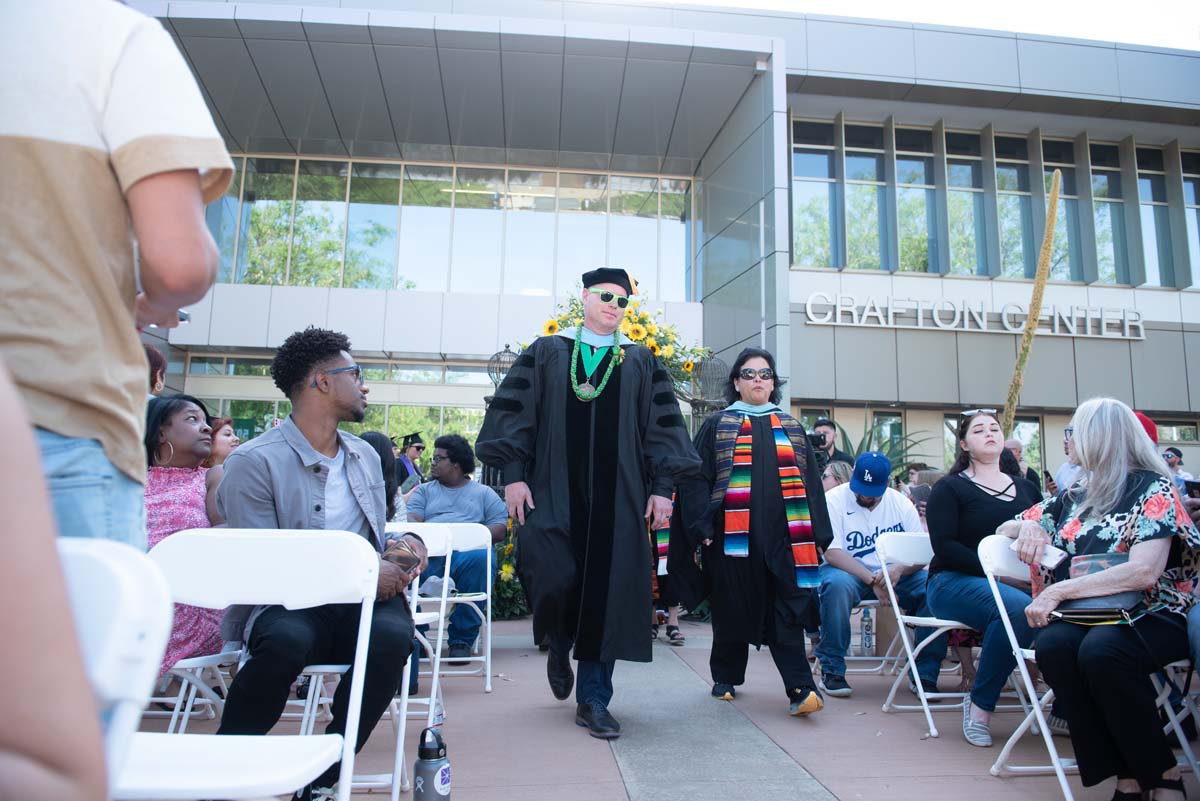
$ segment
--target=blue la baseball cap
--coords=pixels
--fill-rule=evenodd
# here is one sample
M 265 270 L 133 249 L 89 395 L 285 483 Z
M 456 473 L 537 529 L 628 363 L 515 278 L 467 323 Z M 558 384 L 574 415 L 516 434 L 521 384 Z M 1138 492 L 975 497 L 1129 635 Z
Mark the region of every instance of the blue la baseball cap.
M 891 462 L 883 453 L 876 451 L 870 451 L 860 455 L 856 460 L 850 482 L 850 488 L 853 493 L 869 497 L 881 497 L 887 489 L 892 468 Z

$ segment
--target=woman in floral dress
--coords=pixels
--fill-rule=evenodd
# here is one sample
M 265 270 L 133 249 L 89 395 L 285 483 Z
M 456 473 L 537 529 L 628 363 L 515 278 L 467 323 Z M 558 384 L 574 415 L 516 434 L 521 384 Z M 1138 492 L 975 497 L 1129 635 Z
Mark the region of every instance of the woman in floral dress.
M 211 455 L 213 440 L 206 410 L 202 402 L 186 394 L 153 399 L 148 409 L 145 445 L 149 469 L 145 486 L 148 544 L 151 548 L 170 535 L 185 529 L 209 527 L 220 521 L 215 510 L 215 490 L 223 470 L 222 466 L 207 468 L 201 465 Z M 178 661 L 189 657 L 219 653 L 224 645 L 218 631 L 224 612 L 175 603 L 173 626 L 160 669 L 160 675 L 164 674 Z
M 1109 398 L 1093 398 L 1080 406 L 1065 434 L 1086 478 L 1001 526 L 998 533 L 1016 536 L 1019 556 L 1035 565 L 1047 543 L 1064 549 L 1072 558 L 1047 576 L 1035 575 L 1035 599 L 1026 609 L 1027 622 L 1037 633 L 1035 645 L 1037 662 L 1068 723 L 1082 782 L 1087 787 L 1117 776 L 1115 801 L 1149 798 L 1168 801 L 1185 798 L 1177 763 L 1159 720 L 1151 675 L 1173 661 L 1189 658 L 1186 616 L 1194 604 L 1200 557 L 1200 536 L 1186 513 L 1178 493 L 1152 443 L 1128 405 Z M 1099 598 L 1129 592 L 1140 593 L 1142 605 L 1130 624 L 1085 625 L 1054 619 L 1051 615 L 1061 605 L 1074 599 Z

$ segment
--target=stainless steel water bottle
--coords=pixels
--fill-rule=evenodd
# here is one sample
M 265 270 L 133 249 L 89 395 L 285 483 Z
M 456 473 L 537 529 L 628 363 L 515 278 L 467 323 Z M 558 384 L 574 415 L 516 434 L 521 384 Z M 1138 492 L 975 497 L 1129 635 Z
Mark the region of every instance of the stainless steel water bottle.
M 873 623 L 870 607 L 865 607 L 862 612 L 860 635 L 861 655 L 868 656 L 874 655 L 875 649 Z
M 413 801 L 449 801 L 451 788 L 451 767 L 446 755 L 446 748 L 438 728 L 430 727 L 422 731 L 418 748 L 418 752 L 413 771 Z

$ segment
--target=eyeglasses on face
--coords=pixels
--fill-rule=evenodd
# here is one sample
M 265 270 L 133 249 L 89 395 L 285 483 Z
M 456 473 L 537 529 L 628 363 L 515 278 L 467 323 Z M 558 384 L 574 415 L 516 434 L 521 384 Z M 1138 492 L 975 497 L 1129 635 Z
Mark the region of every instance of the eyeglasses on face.
M 410 447 L 415 448 L 418 452 L 422 452 L 426 449 L 424 445 L 414 445 Z
M 618 295 L 613 292 L 607 290 L 596 293 L 602 303 L 610 305 L 615 304 L 619 309 L 624 309 L 629 305 L 629 297 Z
M 960 413 L 962 417 L 972 417 L 979 414 L 995 415 L 997 413 L 997 409 L 993 408 L 979 408 L 975 409 L 966 410 Z
M 1069 426 L 1064 429 L 1064 439 L 1069 440 L 1073 438 L 1074 432 L 1074 428 L 1071 426 Z
M 334 375 L 342 373 L 352 373 L 352 377 L 360 387 L 364 384 L 364 380 L 361 367 L 356 364 L 348 366 L 320 371 L 327 375 Z M 318 386 L 317 380 L 314 378 L 310 386 L 314 388 Z
M 434 455 L 431 460 L 432 463 L 439 463 L 445 461 L 449 459 L 449 457 L 444 455 Z
M 739 377 L 743 380 L 749 381 L 757 377 L 764 381 L 771 380 L 775 377 L 772 369 L 768 368 L 763 368 L 756 370 L 752 368 L 742 368 L 739 372 Z

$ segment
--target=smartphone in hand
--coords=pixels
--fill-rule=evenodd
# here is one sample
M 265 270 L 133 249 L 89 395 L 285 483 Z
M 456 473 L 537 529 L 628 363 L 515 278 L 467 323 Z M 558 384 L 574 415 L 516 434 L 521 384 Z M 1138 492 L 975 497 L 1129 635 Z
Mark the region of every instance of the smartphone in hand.
M 410 539 L 401 539 L 392 541 L 383 554 L 383 559 L 397 565 L 405 572 L 411 572 L 421 564 L 421 558 L 412 547 Z

